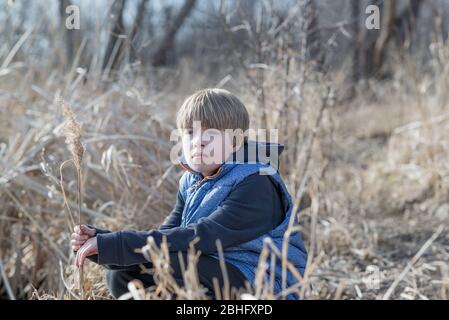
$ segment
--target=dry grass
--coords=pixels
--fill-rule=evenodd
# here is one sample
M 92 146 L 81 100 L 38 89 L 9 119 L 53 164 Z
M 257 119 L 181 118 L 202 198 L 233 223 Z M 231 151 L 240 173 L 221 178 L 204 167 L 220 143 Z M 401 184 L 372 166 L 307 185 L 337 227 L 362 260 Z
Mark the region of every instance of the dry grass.
M 440 68 L 439 59 L 447 55 L 447 47 L 439 47 L 434 63 L 436 67 L 421 74 L 406 61 L 401 61 L 405 66 L 388 81 L 361 83 L 358 96 L 351 102 L 341 102 L 345 86 L 337 74 L 322 76 L 310 72 L 300 97 L 295 92 L 296 75 L 292 72 L 285 76 L 280 65 L 268 68 L 264 87 L 269 128 L 281 128 L 279 138 L 287 147 L 281 159 L 281 172 L 296 203 L 302 233 L 310 254 L 308 267 L 301 287 L 292 289 L 307 299 L 369 299 L 382 298 L 405 299 L 447 299 L 449 287 L 449 236 L 447 230 L 437 228 L 449 223 L 449 119 L 445 89 L 449 81 L 448 67 Z M 200 87 L 213 86 L 208 79 L 197 78 L 187 62 L 174 72 L 124 66 L 114 83 L 103 82 L 95 69 L 87 74 L 80 70 L 69 76 L 46 72 L 30 62 L 19 69 L 11 68 L 0 79 L 0 205 L 3 209 L 0 215 L 0 297 L 44 299 L 73 299 L 77 274 L 72 264 L 73 254 L 69 246 L 69 234 L 74 218 L 67 218 L 61 181 L 67 196 L 67 205 L 73 210 L 79 209 L 88 223 L 116 230 L 124 228 L 148 229 L 157 226 L 171 209 L 174 202 L 181 170 L 170 162 L 170 132 L 174 127 L 173 115 L 185 96 Z M 185 274 L 187 286 L 180 288 L 168 272 L 168 257 L 166 243 L 159 249 L 150 240 L 142 252 L 154 262 L 157 287 L 144 291 L 138 281 L 130 285 L 130 295 L 137 299 L 207 298 L 195 275 L 196 253 L 191 252 Z M 64 147 L 62 108 L 55 101 L 54 91 L 66 97 L 83 126 L 85 143 L 82 206 L 78 206 L 76 177 L 71 170 L 59 169 L 68 155 Z M 84 287 L 87 299 L 110 299 L 99 266 L 87 262 L 84 272 Z M 254 119 L 260 119 L 257 115 L 258 102 L 248 87 L 242 74 L 235 74 L 224 86 L 238 93 L 247 104 Z M 369 289 L 363 281 L 369 264 L 379 267 L 381 280 L 379 289 Z M 273 294 L 269 284 L 259 279 L 253 296 L 263 299 L 282 298 Z M 273 252 L 267 242 L 258 267 L 271 263 Z M 216 287 L 217 294 L 224 298 L 237 296 L 236 292 Z M 286 82 L 291 84 L 287 97 L 282 92 Z M 329 104 L 329 87 L 333 95 Z M 304 205 L 309 198 L 311 206 Z

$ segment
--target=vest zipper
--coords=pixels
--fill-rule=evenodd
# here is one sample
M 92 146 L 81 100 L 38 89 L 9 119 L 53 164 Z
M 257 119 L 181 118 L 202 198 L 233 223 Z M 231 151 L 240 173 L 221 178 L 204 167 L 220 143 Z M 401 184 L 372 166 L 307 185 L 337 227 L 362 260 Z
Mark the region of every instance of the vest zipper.
M 221 172 L 222 168 L 222 166 L 221 166 L 216 173 L 210 176 L 206 176 L 200 180 L 192 186 L 192 190 L 196 188 L 198 186 L 204 181 L 207 179 L 211 179 L 215 177 Z

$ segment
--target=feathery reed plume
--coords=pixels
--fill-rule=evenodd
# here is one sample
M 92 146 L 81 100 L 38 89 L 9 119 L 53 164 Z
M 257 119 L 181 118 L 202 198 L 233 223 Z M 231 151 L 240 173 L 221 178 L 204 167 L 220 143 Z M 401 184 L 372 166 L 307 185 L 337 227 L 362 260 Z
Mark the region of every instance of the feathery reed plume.
M 81 142 L 81 128 L 80 124 L 76 121 L 75 116 L 69 104 L 62 97 L 58 95 L 56 98 L 57 100 L 63 108 L 63 114 L 66 121 L 65 129 L 64 134 L 66 138 L 66 143 L 72 155 L 72 160 L 75 166 L 77 173 L 78 197 L 78 225 L 81 225 L 82 197 L 82 190 L 81 186 L 82 180 L 82 161 L 84 153 L 84 147 Z M 84 282 L 84 278 L 83 265 L 79 269 L 79 286 L 81 294 L 81 298 L 85 300 Z
M 77 170 L 80 171 L 81 169 L 81 164 L 84 152 L 84 148 L 81 142 L 81 128 L 78 122 L 76 121 L 75 116 L 69 104 L 60 98 L 62 103 L 63 109 L 63 114 L 67 122 L 65 129 L 66 142 L 72 155 L 74 164 Z

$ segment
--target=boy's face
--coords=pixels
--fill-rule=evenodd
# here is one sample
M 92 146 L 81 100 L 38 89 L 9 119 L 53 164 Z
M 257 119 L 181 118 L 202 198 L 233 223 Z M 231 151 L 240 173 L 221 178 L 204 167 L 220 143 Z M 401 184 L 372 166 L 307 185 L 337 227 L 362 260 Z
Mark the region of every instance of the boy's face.
M 189 167 L 195 171 L 199 172 L 206 176 L 212 175 L 228 158 L 233 152 L 232 136 L 226 132 L 215 129 L 184 129 L 182 136 L 182 145 L 184 157 Z

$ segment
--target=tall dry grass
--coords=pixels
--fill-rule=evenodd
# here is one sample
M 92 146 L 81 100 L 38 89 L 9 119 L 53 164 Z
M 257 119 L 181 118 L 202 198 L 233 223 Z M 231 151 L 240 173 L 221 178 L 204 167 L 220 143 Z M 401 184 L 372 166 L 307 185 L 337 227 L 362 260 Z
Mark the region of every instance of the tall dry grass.
M 432 64 L 420 68 L 410 56 L 391 60 L 392 78 L 381 82 L 369 80 L 357 85 L 358 96 L 352 101 L 343 100 L 349 85 L 343 80 L 345 71 L 320 74 L 313 70 L 298 73 L 294 62 L 288 74 L 281 64 L 266 67 L 263 86 L 267 127 L 280 129 L 278 139 L 287 146 L 281 158 L 280 170 L 295 201 L 295 211 L 309 254 L 308 268 L 299 286 L 274 296 L 271 283 L 259 275 L 255 290 L 246 298 L 275 299 L 294 291 L 306 299 L 424 299 L 447 298 L 449 286 L 449 237 L 446 228 L 449 218 L 449 176 L 448 105 L 446 89 L 449 82 L 448 47 L 435 44 Z M 7 298 L 70 299 L 79 297 L 74 293 L 77 274 L 71 263 L 73 255 L 69 245 L 69 233 L 75 219 L 67 218 L 61 180 L 68 208 L 82 214 L 86 223 L 115 230 L 126 228 L 149 229 L 157 226 L 173 207 L 181 170 L 170 162 L 170 132 L 174 127 L 174 114 L 184 97 L 199 88 L 219 84 L 240 95 L 247 105 L 253 120 L 251 127 L 262 126 L 258 101 L 247 81 L 249 70 L 222 75 L 219 80 L 198 76 L 193 65 L 185 60 L 176 70 L 150 69 L 137 65 L 123 65 L 113 79 L 102 79 L 100 71 L 73 68 L 68 74 L 26 60 L 20 65 L 5 64 L 0 72 L 0 205 L 3 209 L 0 215 L 0 296 Z M 130 283 L 130 295 L 137 299 L 207 298 L 197 279 L 195 264 L 198 253 L 190 252 L 185 271 L 186 287 L 179 287 L 168 271 L 167 243 L 158 248 L 150 240 L 142 252 L 153 261 L 157 286 L 144 291 L 139 282 Z M 65 147 L 63 110 L 54 97 L 58 95 L 65 97 L 83 128 L 85 148 L 82 181 L 77 182 L 77 173 L 60 166 L 69 156 Z M 87 299 L 110 299 L 100 267 L 88 262 L 84 271 L 84 288 Z M 268 241 L 260 258 L 259 271 L 273 263 L 273 256 L 284 257 Z M 364 280 L 371 265 L 379 268 L 380 284 L 378 288 L 368 288 Z M 216 286 L 216 295 L 223 298 L 241 297 L 238 293 Z M 83 200 L 77 203 L 80 185 L 84 185 Z M 283 259 L 285 269 L 292 267 Z

